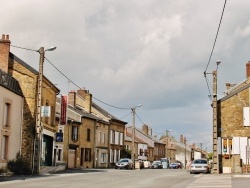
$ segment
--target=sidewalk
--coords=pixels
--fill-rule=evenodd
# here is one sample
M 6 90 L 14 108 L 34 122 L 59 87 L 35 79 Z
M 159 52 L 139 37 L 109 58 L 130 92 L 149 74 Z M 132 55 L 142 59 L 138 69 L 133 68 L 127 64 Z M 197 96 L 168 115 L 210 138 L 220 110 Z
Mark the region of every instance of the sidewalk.
M 68 169 L 63 171 L 59 171 L 51 173 L 38 174 L 34 175 L 18 175 L 4 174 L 0 175 L 0 182 L 8 181 L 19 180 L 24 180 L 32 178 L 38 178 L 49 177 L 58 175 L 63 174 L 83 173 L 87 173 L 102 172 L 107 172 L 111 169 L 86 169 L 78 168 L 76 169 Z

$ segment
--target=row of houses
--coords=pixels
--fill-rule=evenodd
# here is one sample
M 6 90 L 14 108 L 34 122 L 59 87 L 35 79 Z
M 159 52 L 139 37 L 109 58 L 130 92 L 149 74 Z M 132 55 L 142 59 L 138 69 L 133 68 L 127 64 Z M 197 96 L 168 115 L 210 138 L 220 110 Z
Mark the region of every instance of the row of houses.
M 116 161 L 125 157 L 131 157 L 132 144 L 135 146 L 135 159 L 153 161 L 162 158 L 168 157 L 167 152 L 169 146 L 164 139 L 159 139 L 152 135 L 152 129 L 147 125 L 143 125 L 141 129 L 135 128 L 135 136 L 133 141 L 132 134 L 133 127 L 109 113 L 92 101 L 92 95 L 87 89 L 79 89 L 75 91 L 71 91 L 65 95 L 59 95 L 60 91 L 50 80 L 43 76 L 41 87 L 41 101 L 39 102 L 38 92 L 39 72 L 10 52 L 10 46 L 11 42 L 8 35 L 2 35 L 0 42 L 0 125 L 1 132 L 0 139 L 0 168 L 6 167 L 8 161 L 16 158 L 17 153 L 21 154 L 21 157 L 28 162 L 31 173 L 39 173 L 49 167 L 53 167 L 53 170 L 60 167 L 67 168 L 107 168 L 114 167 Z M 182 153 L 185 153 L 185 158 L 181 157 L 171 157 L 172 160 L 179 160 L 186 164 L 186 160 L 191 160 L 191 150 L 185 143 L 185 147 Z M 37 129 L 37 121 L 41 116 L 41 126 Z

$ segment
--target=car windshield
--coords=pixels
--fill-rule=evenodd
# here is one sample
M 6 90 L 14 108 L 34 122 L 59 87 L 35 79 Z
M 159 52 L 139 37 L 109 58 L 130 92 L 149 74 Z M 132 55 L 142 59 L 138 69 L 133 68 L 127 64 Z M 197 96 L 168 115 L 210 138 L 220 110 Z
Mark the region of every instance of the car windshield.
M 154 161 L 153 164 L 160 164 L 162 162 L 158 161 Z
M 122 159 L 120 160 L 118 161 L 120 162 L 128 162 L 128 159 Z
M 205 160 L 195 160 L 194 159 L 193 164 L 207 164 L 207 161 Z

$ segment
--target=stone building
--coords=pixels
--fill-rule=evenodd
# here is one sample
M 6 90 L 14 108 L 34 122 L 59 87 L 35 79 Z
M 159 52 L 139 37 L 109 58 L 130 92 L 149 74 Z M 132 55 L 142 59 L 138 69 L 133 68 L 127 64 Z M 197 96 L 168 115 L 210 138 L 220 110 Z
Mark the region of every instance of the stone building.
M 232 84 L 226 83 L 227 88 L 226 93 L 225 91 L 226 96 L 217 101 L 218 107 L 218 135 L 219 173 L 241 173 L 246 166 L 249 165 L 249 160 L 246 156 L 246 148 L 250 143 L 250 112 L 249 108 L 250 100 L 250 61 L 246 65 L 246 79 L 238 84 Z
M 18 81 L 24 97 L 23 121 L 22 124 L 22 147 L 21 152 L 23 157 L 28 161 L 30 165 L 30 169 L 35 172 L 39 172 L 40 164 L 34 157 L 34 142 L 36 134 L 36 126 L 37 104 L 38 82 L 38 78 L 39 72 L 34 69 L 15 55 L 10 52 L 10 46 L 11 42 L 8 35 L 2 35 L 2 39 L 0 41 L 0 66 L 2 70 L 6 72 Z M 51 112 L 49 117 L 42 117 L 41 122 L 42 129 L 41 130 L 42 139 L 41 144 L 41 152 L 39 152 L 39 158 L 41 158 L 41 165 L 46 166 L 51 166 L 53 163 L 53 155 L 54 137 L 56 132 L 54 118 L 55 120 L 55 116 L 56 96 L 59 92 L 59 88 L 55 87 L 44 75 L 42 85 L 42 97 L 41 106 L 49 106 Z M 38 58 L 36 63 L 39 64 L 39 53 Z
M 68 97 L 68 113 L 67 111 L 68 120 L 66 125 L 61 125 L 60 120 L 60 101 L 58 101 L 57 111 L 58 117 L 57 123 L 58 127 L 58 131 L 62 130 L 64 137 L 63 143 L 57 143 L 57 146 L 62 148 L 63 158 L 59 163 L 66 163 L 67 168 L 74 168 L 78 167 L 87 168 L 107 168 L 113 166 L 115 162 L 121 158 L 124 150 L 124 131 L 126 122 L 121 121 L 106 111 L 96 104 L 92 102 L 92 94 L 90 94 L 88 90 L 81 89 L 79 90 L 69 92 Z M 77 135 L 75 140 L 73 134 Z
M 6 167 L 8 161 L 16 159 L 17 154 L 19 153 L 21 154 L 22 123 L 23 121 L 23 95 L 20 87 L 18 81 L 5 72 L 1 70 L 1 66 L 0 68 L 0 124 L 0 133 L 1 131 L 0 138 L 0 169 Z

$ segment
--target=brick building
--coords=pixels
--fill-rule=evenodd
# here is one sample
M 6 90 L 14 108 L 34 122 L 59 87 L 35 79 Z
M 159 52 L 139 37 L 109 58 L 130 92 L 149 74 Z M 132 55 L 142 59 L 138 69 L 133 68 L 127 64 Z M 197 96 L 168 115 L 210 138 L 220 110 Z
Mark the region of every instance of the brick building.
M 247 163 L 249 166 L 249 161 L 246 157 L 246 146 L 250 146 L 250 120 L 249 116 L 250 112 L 249 108 L 250 100 L 250 61 L 246 65 L 246 79 L 238 84 L 234 84 L 226 83 L 227 89 L 225 93 L 227 95 L 219 100 L 218 101 L 218 138 L 219 170 L 220 173 L 241 173 L 243 169 L 242 168 L 242 164 L 244 168 Z
M 38 77 L 39 73 L 34 69 L 15 55 L 10 52 L 10 46 L 11 42 L 8 35 L 2 35 L 2 39 L 0 41 L 0 66 L 2 70 L 6 72 L 18 81 L 24 97 L 23 121 L 22 124 L 22 147 L 21 152 L 23 157 L 29 161 L 30 165 L 30 170 L 37 170 L 33 168 L 38 168 L 37 163 L 34 159 L 34 148 L 35 130 L 37 109 L 37 105 Z M 51 166 L 53 162 L 53 149 L 55 132 L 56 132 L 54 121 L 55 117 L 56 96 L 59 92 L 59 89 L 54 86 L 45 76 L 42 84 L 42 106 L 50 106 L 50 110 L 51 114 L 50 117 L 43 117 L 41 121 L 42 128 L 42 135 L 41 160 L 41 164 L 47 166 Z M 38 64 L 39 56 L 36 63 Z

